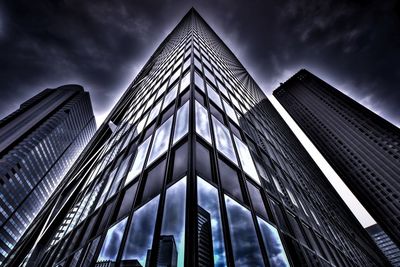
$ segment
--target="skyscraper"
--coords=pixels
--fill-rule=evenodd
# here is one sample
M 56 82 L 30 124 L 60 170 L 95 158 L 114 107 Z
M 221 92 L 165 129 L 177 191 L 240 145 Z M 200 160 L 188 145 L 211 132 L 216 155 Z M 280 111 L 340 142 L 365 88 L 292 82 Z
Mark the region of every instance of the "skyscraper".
M 386 233 L 376 224 L 373 225 L 366 228 L 367 231 L 372 237 L 375 242 L 382 251 L 383 253 L 394 267 L 400 267 L 400 250 L 398 246 L 396 246 Z
M 234 55 L 195 10 L 191 9 L 155 52 L 118 102 L 70 172 L 64 186 L 60 187 L 55 197 L 50 200 L 8 260 L 8 264 L 17 264 L 23 260 L 30 266 L 66 265 L 80 261 L 84 267 L 95 262 L 133 262 L 139 266 L 156 266 L 160 241 L 166 235 L 174 238 L 177 255 L 177 266 L 197 266 L 200 252 L 199 236 L 212 243 L 212 258 L 214 266 L 331 266 L 335 265 L 382 266 L 385 262 L 372 240 L 354 217 L 299 143 L 261 90 Z M 199 222 L 210 223 L 210 231 L 200 232 Z
M 301 70 L 276 90 L 274 94 L 278 100 L 335 170 L 341 178 L 388 235 L 400 246 L 400 133 L 400 129 L 374 113 L 307 71 Z
M 74 85 L 68 85 L 53 89 L 47 89 L 23 103 L 20 108 L 0 121 L 0 249 L 0 265 L 58 185 L 68 169 L 88 142 L 96 130 L 95 122 L 89 95 L 82 87 Z
M 203 267 L 214 267 L 213 253 L 212 234 L 211 221 L 211 217 L 209 213 L 201 207 L 199 205 L 198 209 L 198 213 L 197 217 L 198 223 L 198 266 Z

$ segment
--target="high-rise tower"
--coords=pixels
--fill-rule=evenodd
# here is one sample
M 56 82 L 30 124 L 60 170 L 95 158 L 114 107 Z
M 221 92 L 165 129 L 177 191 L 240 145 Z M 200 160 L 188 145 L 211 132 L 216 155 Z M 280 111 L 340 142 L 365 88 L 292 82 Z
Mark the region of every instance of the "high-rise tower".
M 75 85 L 68 85 L 53 89 L 47 89 L 22 104 L 19 109 L 0 121 L 0 255 L 0 265 L 43 206 L 47 200 L 64 176 L 66 172 L 95 132 L 96 127 L 89 95 L 82 87 Z
M 276 90 L 274 94 L 278 100 L 335 170 L 341 178 L 393 241 L 400 245 L 400 129 L 353 100 L 306 70 L 301 70 Z
M 159 261 L 161 241 L 168 237 L 174 240 L 177 266 L 198 266 L 199 262 L 213 261 L 213 266 L 318 266 L 383 265 L 385 259 L 375 252 L 377 248 L 293 135 L 257 85 L 234 55 L 195 10 L 191 9 L 174 30 L 169 34 L 134 80 L 69 173 L 68 178 L 38 217 L 9 260 L 9 264 L 18 264 L 23 258 L 30 266 L 76 265 L 87 266 L 95 262 L 128 266 L 156 266 Z M 212 250 L 205 251 L 204 242 L 212 242 Z

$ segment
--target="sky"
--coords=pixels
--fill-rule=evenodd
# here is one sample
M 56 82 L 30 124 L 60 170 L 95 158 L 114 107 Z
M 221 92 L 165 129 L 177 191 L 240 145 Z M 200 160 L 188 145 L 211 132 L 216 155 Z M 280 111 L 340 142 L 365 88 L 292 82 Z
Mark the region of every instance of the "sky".
M 123 0 L 109 1 L 105 0 L 89 1 L 36 1 L 7 0 L 0 2 L 0 118 L 16 110 L 21 103 L 45 88 L 52 88 L 69 83 L 81 84 L 90 93 L 97 122 L 102 122 L 110 110 L 157 47 L 190 8 L 194 6 L 238 58 L 268 96 L 282 83 L 300 69 L 305 68 L 396 125 L 400 127 L 400 2 L 395 0 L 377 1 L 316 1 L 294 0 L 272 1 L 239 1 L 225 0 L 203 1 L 133 1 Z

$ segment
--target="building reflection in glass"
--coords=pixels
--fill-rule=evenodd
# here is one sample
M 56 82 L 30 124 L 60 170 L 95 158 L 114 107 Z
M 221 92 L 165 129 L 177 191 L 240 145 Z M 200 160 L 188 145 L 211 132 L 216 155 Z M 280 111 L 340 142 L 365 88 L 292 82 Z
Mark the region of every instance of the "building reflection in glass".
M 286 255 L 279 235 L 277 229 L 268 223 L 261 219 L 262 218 L 257 217 L 257 219 L 261 232 L 264 242 L 264 244 L 267 250 L 268 258 L 271 267 L 288 267 L 290 266 Z
M 260 266 L 264 266 L 261 251 L 258 242 L 256 233 L 252 219 L 250 211 L 243 207 L 237 202 L 226 195 L 225 196 L 225 202 L 227 211 L 230 234 L 232 243 L 232 247 L 235 265 L 243 267 L 247 266 L 251 267 Z
M 210 214 L 211 221 L 213 253 L 214 265 L 217 267 L 222 266 L 226 266 L 226 260 L 224 243 L 223 238 L 223 234 L 221 222 L 221 217 L 217 189 L 207 182 L 201 178 L 197 176 L 197 183 L 198 205 L 205 210 Z
M 130 227 L 122 257 L 122 260 L 137 260 L 144 267 L 146 262 L 147 256 L 147 252 L 151 249 L 154 232 L 157 211 L 159 202 L 159 196 L 157 196 L 138 210 L 134 212 L 132 221 Z
M 127 220 L 127 218 L 125 218 L 117 224 L 110 228 L 107 232 L 102 248 L 98 257 L 97 262 L 108 261 L 115 261 L 117 257 L 119 249 L 121 243 L 125 228 Z
M 184 252 L 185 230 L 185 224 L 186 182 L 186 177 L 185 177 L 167 189 L 164 209 L 164 213 L 162 223 L 161 235 L 166 236 L 171 235 L 174 239 L 176 244 L 176 248 L 178 253 L 178 266 L 184 266 Z

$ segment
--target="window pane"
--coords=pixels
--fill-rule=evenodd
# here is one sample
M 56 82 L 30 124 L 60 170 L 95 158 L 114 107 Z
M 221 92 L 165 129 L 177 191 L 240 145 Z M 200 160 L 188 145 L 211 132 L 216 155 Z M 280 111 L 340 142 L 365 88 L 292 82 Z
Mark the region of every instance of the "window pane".
M 196 144 L 196 169 L 199 174 L 206 179 L 211 181 L 212 180 L 212 176 L 211 171 L 212 171 L 210 153 L 209 149 L 208 149 L 204 146 L 198 142 Z
M 98 257 L 97 262 L 109 261 L 114 262 L 116 260 L 122 239 L 126 224 L 127 220 L 127 218 L 125 218 L 125 219 L 121 221 L 108 230 L 102 248 Z
M 221 217 L 217 189 L 199 177 L 197 177 L 198 203 L 199 207 L 198 208 L 198 248 L 199 266 L 202 262 L 202 266 L 213 266 L 218 267 L 227 265 L 226 260 L 223 234 L 221 222 Z
M 255 181 L 259 184 L 260 184 L 260 182 L 252 157 L 248 148 L 240 139 L 235 136 L 234 135 L 234 140 L 237 148 L 241 164 L 244 171 Z
M 148 163 L 147 161 L 147 166 L 160 156 L 167 151 L 169 143 L 171 131 L 172 121 L 173 117 L 169 119 L 160 126 L 155 133 L 153 143 L 150 151 L 149 158 Z
M 261 251 L 258 242 L 257 237 L 251 215 L 250 211 L 245 208 L 235 201 L 226 195 L 225 196 L 225 200 L 227 211 L 230 234 L 232 243 L 232 247 L 235 266 L 264 266 Z
M 127 214 L 131 209 L 133 205 L 135 194 L 136 196 L 136 192 L 138 183 L 136 182 L 127 190 L 125 191 L 123 199 L 120 205 L 119 204 L 119 209 L 118 213 L 117 218 L 118 219 Z
M 200 104 L 196 101 L 195 102 L 195 113 L 196 119 L 195 117 L 196 131 L 197 133 L 211 144 L 211 138 L 209 125 L 208 114 L 207 110 Z
M 150 112 L 146 125 L 149 125 L 152 120 L 155 119 L 160 112 L 161 105 L 161 101 L 159 101 L 153 108 Z
M 117 175 L 116 175 L 107 198 L 108 199 L 118 190 L 119 186 L 124 175 L 128 166 L 128 164 L 131 158 L 132 154 L 125 158 L 124 160 L 120 165 Z
M 145 160 L 149 146 L 150 141 L 152 137 L 148 137 L 140 146 L 139 144 L 136 155 L 134 161 L 125 181 L 125 185 L 132 181 L 136 176 L 140 174 L 144 165 Z
M 90 266 L 90 265 L 93 260 L 98 244 L 101 236 L 99 236 L 88 245 L 88 249 L 85 256 L 84 260 L 82 262 L 82 266 Z
M 221 160 L 218 160 L 220 178 L 223 189 L 225 190 L 240 200 L 243 201 L 243 200 L 239 179 L 237 172 Z
M 163 219 L 162 222 L 161 237 L 165 238 L 173 236 L 171 242 L 175 242 L 175 245 L 177 253 L 177 265 L 172 264 L 171 266 L 184 266 L 184 257 L 185 225 L 186 182 L 186 178 L 182 178 L 182 179 L 172 186 L 166 190 L 166 194 Z M 157 259 L 160 261 L 163 257 L 159 254 Z M 162 265 L 163 262 L 158 262 L 158 265 Z M 163 250 L 159 249 L 159 253 Z M 164 244 L 161 242 L 160 246 Z
M 177 84 L 166 94 L 162 108 L 163 109 L 167 107 L 171 102 L 175 100 L 177 95 L 178 89 L 178 84 Z
M 174 181 L 182 177 L 187 170 L 188 166 L 188 143 L 186 142 L 177 149 L 174 154 L 173 169 L 172 181 Z
M 182 78 L 181 82 L 180 91 L 181 92 L 185 89 L 190 85 L 190 74 L 189 72 Z
M 277 229 L 260 218 L 258 216 L 257 219 L 261 232 L 262 236 L 267 252 L 270 266 L 280 266 L 278 267 L 290 266 L 279 235 Z
M 222 104 L 220 98 L 220 97 L 216 91 L 207 83 L 207 90 L 209 98 L 217 105 L 222 109 Z
M 233 162 L 237 164 L 237 160 L 233 146 L 231 137 L 227 128 L 214 117 L 212 117 L 212 119 L 214 130 L 215 140 L 217 149 L 229 159 L 233 161 Z
M 196 72 L 195 71 L 195 76 L 194 78 L 195 84 L 201 91 L 205 92 L 204 83 L 204 81 L 202 77 Z
M 174 133 L 173 144 L 177 141 L 182 137 L 188 132 L 189 120 L 189 101 L 187 101 L 183 106 L 178 109 L 177 113 L 175 129 Z
M 166 161 L 165 159 L 155 167 L 149 171 L 146 177 L 146 180 L 141 203 L 145 203 L 150 199 L 159 194 L 163 185 L 165 174 Z
M 253 205 L 254 210 L 264 216 L 267 217 L 267 215 L 265 207 L 261 194 L 260 190 L 255 186 L 251 183 L 247 181 L 247 185 L 251 201 Z
M 238 124 L 239 124 L 236 114 L 233 108 L 224 100 L 223 101 L 223 105 L 224 103 L 225 110 L 227 114 L 232 120 Z
M 130 226 L 125 246 L 122 257 L 122 260 L 137 260 L 142 266 L 146 266 L 147 252 L 151 249 L 154 232 L 157 211 L 159 202 L 159 195 L 136 211 L 133 216 Z

